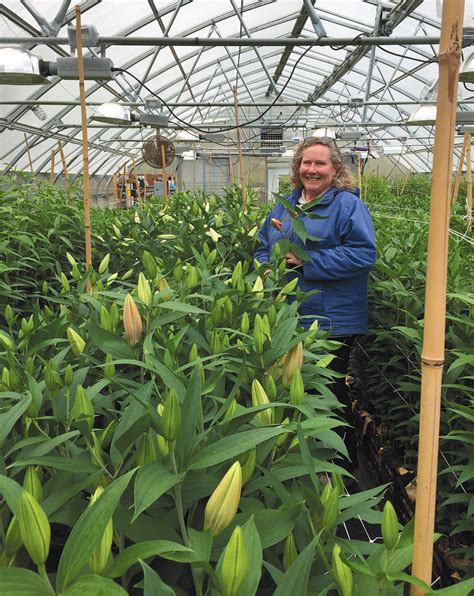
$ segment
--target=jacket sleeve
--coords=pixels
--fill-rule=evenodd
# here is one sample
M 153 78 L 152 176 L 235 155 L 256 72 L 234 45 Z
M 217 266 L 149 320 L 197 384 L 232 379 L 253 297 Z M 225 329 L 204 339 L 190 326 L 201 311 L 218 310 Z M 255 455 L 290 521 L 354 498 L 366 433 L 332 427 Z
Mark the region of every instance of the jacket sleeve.
M 348 210 L 339 225 L 339 233 L 341 240 L 341 244 L 332 248 L 323 248 L 311 250 L 305 249 L 311 260 L 303 264 L 303 278 L 314 281 L 334 281 L 348 279 L 362 273 L 367 272 L 371 269 L 376 259 L 376 248 L 374 232 L 371 217 L 365 205 L 358 200 L 352 209 Z
M 258 239 L 260 244 L 258 248 L 256 249 L 254 257 L 259 263 L 261 265 L 266 264 L 270 262 L 270 256 L 272 248 L 269 237 L 269 230 L 270 220 L 272 216 L 273 218 L 272 211 L 267 217 L 264 223 L 258 233 Z

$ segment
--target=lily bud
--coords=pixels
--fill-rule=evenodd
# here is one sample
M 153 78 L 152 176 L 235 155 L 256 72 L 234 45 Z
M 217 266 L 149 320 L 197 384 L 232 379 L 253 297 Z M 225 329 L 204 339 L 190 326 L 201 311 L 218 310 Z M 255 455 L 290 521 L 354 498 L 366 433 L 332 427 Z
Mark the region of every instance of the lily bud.
M 255 470 L 256 464 L 256 447 L 244 454 L 240 459 L 242 467 L 242 485 L 244 486 L 252 477 Z
M 299 342 L 298 344 L 288 351 L 284 359 L 283 364 L 283 371 L 282 378 L 283 384 L 285 388 L 289 388 L 293 377 L 297 370 L 301 370 L 303 362 L 303 343 Z
M 332 532 L 336 526 L 337 519 L 339 512 L 339 495 L 337 490 L 330 488 L 327 495 L 327 498 L 323 504 L 324 509 L 322 516 L 322 527 L 328 532 Z
M 137 344 L 140 339 L 142 332 L 142 322 L 140 314 L 136 305 L 131 295 L 127 294 L 125 298 L 123 312 L 123 321 L 126 339 L 129 345 L 133 347 Z
M 35 368 L 34 361 L 32 357 L 30 356 L 29 355 L 25 363 L 25 371 L 29 374 L 33 376 L 33 375 Z
M 89 399 L 86 391 L 80 383 L 77 387 L 74 403 L 72 411 L 73 420 L 85 423 L 85 428 L 90 433 L 92 430 L 94 418 L 94 414 L 95 414 L 93 405 Z
M 236 525 L 223 554 L 221 573 L 221 587 L 223 596 L 236 596 L 245 580 L 249 569 L 249 555 L 241 527 Z
M 140 272 L 138 277 L 137 294 L 140 300 L 148 307 L 150 307 L 152 303 L 152 294 L 150 286 L 147 280 L 142 272 Z
M 295 277 L 286 284 L 279 293 L 276 298 L 276 302 L 281 302 L 285 300 L 288 294 L 289 294 L 294 290 L 296 286 L 298 281 L 298 277 Z
M 277 389 L 276 385 L 275 380 L 272 374 L 268 374 L 265 380 L 265 390 L 268 397 L 271 402 L 275 401 L 277 397 Z
M 303 401 L 305 393 L 304 392 L 304 382 L 301 373 L 298 369 L 294 375 L 290 385 L 290 400 L 291 404 L 296 405 L 300 405 Z
M 34 498 L 40 503 L 43 499 L 43 491 L 40 479 L 38 472 L 34 466 L 28 466 L 26 470 L 24 479 L 23 484 L 23 488 L 33 495 Z
M 189 361 L 190 363 L 198 359 L 199 357 L 199 353 L 198 348 L 196 343 L 193 343 L 189 353 Z
M 242 484 L 242 471 L 240 463 L 237 460 L 228 470 L 210 497 L 205 507 L 204 526 L 204 530 L 211 529 L 213 536 L 216 536 L 224 530 L 232 521 L 237 511 L 240 499 Z
M 397 545 L 399 537 L 398 519 L 394 508 L 390 501 L 387 501 L 384 507 L 382 517 L 382 534 L 384 545 L 387 550 L 393 550 Z
M 251 395 L 252 397 L 252 403 L 253 407 L 261 405 L 269 404 L 270 402 L 266 393 L 263 387 L 257 379 L 254 379 L 252 383 Z M 272 409 L 266 409 L 258 412 L 257 416 L 263 424 L 267 426 L 273 424 L 273 413 Z
M 163 301 L 167 301 L 171 299 L 172 298 L 170 290 L 170 287 L 165 277 L 161 276 L 158 282 L 158 290 L 161 292 L 165 292 L 167 293 L 159 298 Z
M 274 228 L 275 229 L 280 232 L 282 231 L 283 226 L 281 221 L 275 218 L 271 218 L 271 224 Z
M 170 442 L 175 440 L 181 427 L 181 411 L 179 401 L 175 393 L 172 389 L 168 395 L 161 414 L 161 435 Z
M 64 377 L 64 384 L 67 388 L 71 386 L 74 379 L 74 373 L 73 368 L 71 364 L 68 364 L 65 370 Z
M 224 415 L 223 420 L 229 420 L 234 416 L 237 409 L 237 403 L 235 399 L 234 398 L 231 402 Z
M 291 532 L 289 533 L 285 541 L 283 556 L 283 568 L 286 572 L 290 566 L 294 561 L 297 558 L 298 554 L 293 533 Z
M 112 354 L 108 353 L 105 359 L 105 363 L 103 368 L 104 376 L 105 378 L 110 380 L 111 379 L 115 376 L 115 366 L 113 363 L 113 358 Z
M 35 498 L 27 490 L 23 490 L 20 496 L 19 505 L 19 522 L 21 538 L 33 562 L 38 566 L 43 566 L 49 554 L 50 542 L 50 525 L 47 517 L 41 506 Z
M 255 298 L 258 300 L 263 300 L 264 296 L 264 286 L 262 278 L 258 276 L 252 288 L 252 293 L 255 294 Z
M 12 307 L 11 307 L 8 303 L 5 308 L 4 314 L 6 322 L 7 322 L 8 326 L 11 326 L 14 321 L 15 317 Z
M 158 269 L 156 261 L 154 257 L 150 252 L 145 250 L 142 256 L 142 263 L 149 278 L 153 279 L 157 276 Z
M 194 266 L 188 265 L 187 274 L 186 278 L 185 285 L 188 290 L 193 288 L 194 287 L 198 284 L 198 277 L 196 269 Z
M 86 344 L 84 340 L 72 327 L 67 327 L 67 334 L 73 353 L 77 356 L 83 353 Z
M 88 562 L 91 572 L 96 575 L 101 575 L 107 566 L 112 546 L 113 532 L 113 525 L 112 518 L 110 518 L 98 547 L 91 556 Z M 96 488 L 96 489 L 90 500 L 90 505 L 92 505 L 104 491 L 104 487 L 100 486 Z
M 153 436 L 150 432 L 146 432 L 148 433 L 144 433 L 141 439 L 139 447 L 137 451 L 137 464 L 140 468 L 150 462 L 157 460 L 157 446 Z
M 9 350 L 13 349 L 14 345 L 13 341 L 10 337 L 9 335 L 2 331 L 0 331 L 0 345 Z
M 255 317 L 253 333 L 253 339 L 255 352 L 258 354 L 262 354 L 264 349 L 264 345 L 266 340 L 266 336 L 262 328 L 262 317 L 257 313 Z
M 248 333 L 250 327 L 250 323 L 249 316 L 247 312 L 244 312 L 242 316 L 241 322 L 240 329 L 244 334 Z
M 107 269 L 110 259 L 110 253 L 107 253 L 101 261 L 101 262 L 98 269 L 99 274 L 103 274 Z
M 336 582 L 340 596 L 352 596 L 353 588 L 353 582 L 351 568 L 342 561 L 340 556 L 341 550 L 339 545 L 335 543 L 332 553 L 332 573 Z

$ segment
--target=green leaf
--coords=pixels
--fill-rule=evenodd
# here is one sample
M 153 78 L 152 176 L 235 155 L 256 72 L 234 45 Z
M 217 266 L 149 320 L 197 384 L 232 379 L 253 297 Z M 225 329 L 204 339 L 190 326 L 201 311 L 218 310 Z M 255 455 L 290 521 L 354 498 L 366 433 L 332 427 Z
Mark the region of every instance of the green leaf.
M 449 587 L 434 591 L 435 594 L 439 594 L 443 596 L 467 596 L 471 594 L 474 589 L 474 578 L 470 578 Z
M 286 572 L 283 579 L 279 584 L 273 595 L 276 596 L 287 596 L 290 594 L 293 596 L 306 596 L 311 568 L 318 537 L 308 544 L 305 548 L 292 563 Z
M 201 373 L 202 367 L 199 365 L 194 368 L 181 409 L 182 415 L 182 424 L 176 440 L 176 448 L 179 464 L 184 467 L 191 452 L 194 438 L 198 422 L 202 420 L 202 378 Z
M 246 578 L 239 591 L 237 596 L 253 596 L 257 593 L 262 571 L 262 546 L 259 533 L 252 517 L 242 527 L 242 531 L 249 556 L 249 567 Z
M 4 596 L 51 596 L 51 591 L 42 578 L 37 574 L 30 570 L 21 568 L 0 568 L 0 593 Z
M 100 350 L 105 354 L 110 353 L 116 359 L 135 359 L 136 356 L 134 350 L 128 344 L 125 339 L 121 338 L 116 335 L 105 330 L 89 321 L 86 326 L 87 331 L 90 339 L 95 345 Z
M 169 301 L 160 303 L 160 308 L 187 313 L 196 314 L 208 314 L 208 311 L 204 310 L 192 305 L 187 303 L 183 303 L 175 301 Z
M 192 460 L 189 469 L 200 469 L 224 462 L 246 451 L 267 440 L 288 432 L 288 428 L 279 426 L 280 427 L 254 429 L 242 432 L 219 440 L 201 450 Z
M 23 487 L 13 480 L 4 475 L 0 475 L 0 493 L 4 498 L 10 510 L 16 515 L 18 515 L 17 509 L 19 501 L 20 496 L 23 491 Z
M 95 473 L 74 483 L 72 481 L 73 477 L 69 476 L 71 482 L 66 485 L 62 485 L 60 490 L 54 491 L 41 503 L 41 505 L 48 517 L 49 517 L 57 511 L 68 501 L 80 493 L 86 488 L 91 486 L 94 482 L 102 473 L 99 469 Z
M 32 399 L 32 395 L 28 393 L 14 405 L 8 408 L 8 410 L 4 413 L 0 414 L 0 446 L 1 446 L 17 421 L 19 420 L 28 407 Z M 18 394 L 19 398 L 20 394 Z
M 39 465 L 67 471 L 77 474 L 82 473 L 92 473 L 97 471 L 97 467 L 85 460 L 81 460 L 76 458 L 70 458 L 59 456 L 39 456 L 37 457 L 29 457 L 12 463 L 8 468 L 12 468 L 20 466 L 35 465 Z
M 157 572 L 154 570 L 144 562 L 140 560 L 139 561 L 144 573 L 144 596 L 175 596 L 176 592 L 169 586 L 163 582 Z
M 60 559 L 57 576 L 57 586 L 59 590 L 63 590 L 77 578 L 102 539 L 106 527 L 114 511 L 134 472 L 133 470 L 112 482 L 91 506 L 86 509 L 73 528 L 66 542 Z
M 39 445 L 30 451 L 28 455 L 30 457 L 42 456 L 46 454 L 54 449 L 61 444 L 74 437 L 80 434 L 79 431 L 75 430 L 60 435 L 48 440 L 43 440 L 43 442 Z
M 61 593 L 61 596 L 114 596 L 126 596 L 127 592 L 119 585 L 112 580 L 93 574 L 89 574 L 82 577 Z
M 180 552 L 189 560 L 195 560 L 195 554 L 193 550 L 177 543 L 165 540 L 153 540 L 135 544 L 120 552 L 114 560 L 110 568 L 106 571 L 105 576 L 111 578 L 117 577 L 126 573 L 130 566 L 141 560 L 157 556 L 173 560 L 180 560 Z
M 135 480 L 134 493 L 134 501 L 135 511 L 132 519 L 132 523 L 143 511 L 184 478 L 185 472 L 177 475 L 168 471 L 160 462 L 150 462 L 140 469 Z

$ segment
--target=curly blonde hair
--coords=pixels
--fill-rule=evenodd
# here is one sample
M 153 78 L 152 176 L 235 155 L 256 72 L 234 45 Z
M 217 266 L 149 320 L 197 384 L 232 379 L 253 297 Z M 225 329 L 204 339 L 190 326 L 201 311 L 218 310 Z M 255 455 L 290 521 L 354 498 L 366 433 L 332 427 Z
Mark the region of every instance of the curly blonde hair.
M 329 138 L 315 137 L 311 137 L 299 143 L 292 160 L 290 177 L 294 188 L 303 188 L 303 184 L 300 177 L 299 171 L 303 156 L 303 152 L 310 147 L 317 145 L 321 145 L 327 147 L 330 152 L 330 157 L 332 164 L 336 171 L 333 181 L 333 185 L 341 189 L 354 189 L 354 181 L 352 175 L 348 166 L 344 163 L 342 155 L 336 145 L 334 140 Z

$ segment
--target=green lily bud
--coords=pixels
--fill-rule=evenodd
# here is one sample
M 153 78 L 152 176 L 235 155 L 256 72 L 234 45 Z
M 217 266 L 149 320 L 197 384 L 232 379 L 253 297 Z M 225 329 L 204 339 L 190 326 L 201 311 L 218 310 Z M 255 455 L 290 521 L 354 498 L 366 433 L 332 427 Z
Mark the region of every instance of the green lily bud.
M 125 281 L 132 277 L 134 270 L 132 269 L 130 269 L 122 275 L 120 279 L 123 281 Z
M 25 371 L 29 374 L 33 376 L 34 370 L 35 370 L 34 361 L 32 356 L 28 356 L 28 357 L 25 363 Z
M 21 537 L 19 522 L 17 517 L 13 516 L 8 527 L 7 532 L 5 538 L 4 551 L 9 558 L 12 558 L 16 554 L 23 544 Z
M 66 257 L 68 261 L 71 266 L 77 265 L 77 262 L 72 255 L 68 252 L 66 252 Z
M 109 380 L 114 378 L 115 374 L 115 366 L 113 362 L 113 358 L 112 354 L 108 353 L 105 359 L 105 363 L 103 369 L 104 373 L 104 377 Z
M 42 282 L 42 291 L 44 295 L 46 295 L 48 294 L 49 286 L 46 280 Z
M 138 343 L 142 334 L 142 320 L 138 309 L 131 295 L 127 294 L 125 298 L 123 312 L 123 322 L 126 339 L 129 345 L 133 347 Z
M 224 530 L 232 521 L 237 511 L 240 499 L 242 484 L 242 471 L 240 463 L 237 460 L 229 469 L 224 476 L 210 497 L 205 507 L 204 530 L 211 529 L 213 536 L 216 536 Z
M 98 272 L 99 274 L 103 274 L 107 269 L 109 264 L 110 258 L 110 253 L 107 253 L 103 258 L 100 263 L 99 265 Z
M 176 282 L 179 282 L 183 278 L 184 272 L 181 259 L 178 259 L 175 266 L 173 270 L 173 276 Z
M 308 336 L 305 338 L 304 343 L 304 347 L 306 348 L 310 348 L 314 340 L 314 338 L 318 329 L 319 325 L 319 324 L 318 320 L 316 320 L 310 325 L 309 330 L 310 332 Z
M 387 550 L 393 550 L 397 545 L 399 537 L 398 519 L 394 508 L 390 501 L 387 501 L 384 506 L 382 517 L 382 534 L 384 545 Z
M 147 280 L 142 272 L 140 272 L 138 277 L 137 294 L 140 300 L 149 308 L 152 304 L 152 294 L 150 286 Z
M 149 278 L 153 279 L 157 276 L 158 269 L 156 261 L 154 257 L 150 252 L 145 250 L 142 256 L 142 263 Z
M 220 303 L 217 301 L 214 306 L 212 310 L 211 317 L 211 319 L 214 325 L 218 325 L 222 322 L 223 316 L 223 309 Z
M 6 349 L 8 350 L 12 350 L 14 346 L 13 340 L 11 338 L 8 334 L 2 331 L 0 331 L 0 346 L 2 346 Z
M 113 332 L 113 325 L 112 318 L 109 312 L 106 307 L 102 305 L 101 307 L 100 314 L 100 327 L 107 331 L 112 332 Z
M 281 447 L 286 441 L 289 435 L 289 433 L 284 433 L 282 434 L 277 436 L 275 440 L 275 446 L 277 447 Z M 282 426 L 287 426 L 290 422 L 289 418 L 287 416 L 282 422 Z
M 77 356 L 83 353 L 86 344 L 84 340 L 72 327 L 67 327 L 67 334 L 73 353 Z
M 15 319 L 14 313 L 12 307 L 8 304 L 7 303 L 4 313 L 5 319 L 9 327 L 11 326 Z
M 297 370 L 301 370 L 303 362 L 303 345 L 301 341 L 298 344 L 288 351 L 283 361 L 283 371 L 282 378 L 283 384 L 285 388 L 289 388 L 293 377 Z
M 216 248 L 215 248 L 211 251 L 210 251 L 209 255 L 207 258 L 207 262 L 209 265 L 213 265 L 217 257 L 218 253 Z
M 27 319 L 23 318 L 21 321 L 21 330 L 24 336 L 28 337 L 32 331 L 34 326 L 33 315 L 32 315 Z
M 245 580 L 249 569 L 249 555 L 241 527 L 236 525 L 223 554 L 220 582 L 223 596 L 236 596 Z
M 169 393 L 163 408 L 161 416 L 161 433 L 165 439 L 171 442 L 175 440 L 181 427 L 181 413 L 180 404 L 175 392 L 172 389 Z
M 262 328 L 262 317 L 257 313 L 254 321 L 253 338 L 255 352 L 258 354 L 263 354 L 264 346 L 266 339 L 264 332 Z
M 222 345 L 222 341 L 218 330 L 214 329 L 211 333 L 209 342 L 211 355 L 212 354 L 220 354 L 222 351 L 223 346 Z
M 277 314 L 276 308 L 275 307 L 273 303 L 268 310 L 266 314 L 270 325 L 270 328 L 273 328 L 276 322 Z
M 260 301 L 263 300 L 264 296 L 264 286 L 262 278 L 258 276 L 253 286 L 251 291 L 254 296 L 253 296 L 256 300 Z
M 110 309 L 110 315 L 112 323 L 112 331 L 116 331 L 115 330 L 120 320 L 120 313 L 118 305 L 115 302 L 111 304 Z
M 54 362 L 51 359 L 44 368 L 44 375 L 45 383 L 49 391 L 53 392 L 58 389 L 61 385 L 61 379 L 57 371 L 56 371 Z
M 229 322 L 230 321 L 232 320 L 233 311 L 233 307 L 232 302 L 228 296 L 224 299 L 222 306 L 223 308 L 224 316 L 225 320 Z
M 69 388 L 72 384 L 74 379 L 74 373 L 73 368 L 71 364 L 68 364 L 65 370 L 64 377 L 64 385 Z
M 240 329 L 242 333 L 247 334 L 249 330 L 250 326 L 250 321 L 249 316 L 247 312 L 244 312 L 242 316 L 241 322 Z
M 142 436 L 137 452 L 137 465 L 141 467 L 150 462 L 157 460 L 157 445 L 151 432 L 145 432 Z
M 339 495 L 336 490 L 330 488 L 327 495 L 327 498 L 323 504 L 324 509 L 322 516 L 322 526 L 327 532 L 331 532 L 335 529 L 336 525 L 337 518 L 339 513 Z M 323 499 L 321 496 L 321 502 Z M 325 488 L 326 488 L 329 484 Z
M 254 448 L 243 454 L 239 459 L 242 467 L 242 485 L 244 486 L 252 477 L 255 470 L 256 464 L 256 448 Z
M 193 344 L 190 350 L 189 357 L 189 361 L 190 363 L 198 359 L 199 357 L 199 353 L 198 348 L 196 343 L 193 343 Z
M 266 393 L 263 387 L 257 379 L 254 379 L 252 383 L 251 395 L 252 397 L 252 403 L 253 407 L 261 405 L 269 404 L 270 402 Z M 267 426 L 273 424 L 273 413 L 272 409 L 266 409 L 258 412 L 257 416 L 263 424 Z
M 202 252 L 203 256 L 207 259 L 210 253 L 210 250 L 208 245 L 205 241 L 202 246 Z
M 279 293 L 276 298 L 276 302 L 281 302 L 285 300 L 286 300 L 287 295 L 289 295 L 294 290 L 296 286 L 298 281 L 298 277 L 295 277 L 285 285 Z
M 353 582 L 351 568 L 343 562 L 340 556 L 341 550 L 339 545 L 335 543 L 332 553 L 332 573 L 336 582 L 338 590 L 340 596 L 352 596 L 353 588 Z
M 113 525 L 112 518 L 110 518 L 98 547 L 91 556 L 88 562 L 91 572 L 96 575 L 100 575 L 103 573 L 107 566 L 111 551 L 113 536 Z M 104 491 L 104 487 L 100 486 L 96 488 L 96 489 L 90 500 L 90 506 L 97 500 Z
M 69 293 L 70 291 L 70 286 L 69 282 L 67 278 L 63 272 L 61 272 L 60 277 L 61 284 L 63 289 L 63 292 L 61 293 Z
M 81 276 L 80 271 L 77 265 L 75 265 L 77 264 L 73 265 L 71 269 L 71 273 L 75 281 L 79 281 Z
M 276 385 L 275 380 L 272 374 L 268 374 L 265 380 L 265 390 L 268 397 L 271 402 L 275 401 L 277 397 L 277 389 Z
M 43 566 L 49 554 L 50 542 L 50 527 L 48 519 L 40 504 L 27 490 L 23 490 L 20 497 L 19 504 L 19 522 L 21 538 L 33 562 L 38 566 Z
M 3 367 L 2 371 L 1 380 L 2 384 L 8 389 L 11 389 L 10 384 L 10 372 L 8 368 L 7 367 Z
M 117 423 L 115 420 L 112 420 L 107 426 L 100 434 L 99 439 L 99 444 L 102 449 L 107 449 L 110 444 L 114 434 Z
M 74 403 L 72 411 L 73 420 L 80 422 L 84 421 L 86 430 L 90 433 L 92 430 L 95 414 L 93 405 L 89 399 L 86 391 L 80 383 L 77 387 Z
M 171 300 L 172 296 L 172 292 L 170 286 L 168 282 L 164 276 L 161 276 L 158 281 L 158 288 L 159 292 L 164 292 L 164 293 L 160 298 L 161 301 L 167 301 Z
M 301 373 L 298 369 L 294 375 L 291 381 L 290 388 L 290 400 L 291 404 L 296 405 L 300 405 L 303 401 L 305 393 L 304 392 L 304 382 Z
M 234 416 L 237 409 L 237 403 L 235 399 L 234 398 L 231 402 L 224 415 L 223 420 L 229 420 Z
M 242 263 L 240 260 L 235 266 L 232 275 L 231 279 L 231 283 L 232 287 L 236 288 L 238 287 L 238 283 L 242 278 Z
M 294 562 L 298 555 L 298 553 L 293 533 L 291 532 L 289 533 L 285 541 L 283 556 L 283 568 L 286 572 L 293 562 Z
M 43 490 L 38 472 L 34 466 L 28 466 L 26 470 L 24 479 L 23 484 L 23 488 L 33 495 L 33 496 L 40 504 L 43 499 Z

